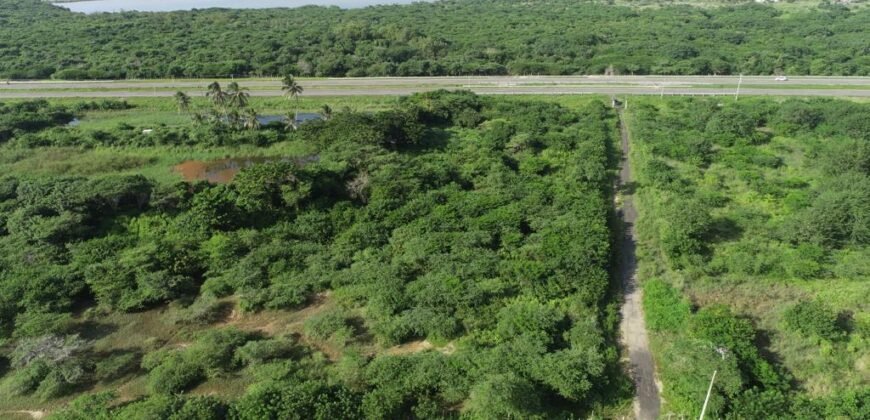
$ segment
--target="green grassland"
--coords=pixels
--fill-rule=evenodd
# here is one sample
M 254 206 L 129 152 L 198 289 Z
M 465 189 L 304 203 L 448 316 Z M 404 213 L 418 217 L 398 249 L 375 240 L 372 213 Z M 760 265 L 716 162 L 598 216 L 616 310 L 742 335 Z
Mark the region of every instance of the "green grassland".
M 629 111 L 633 150 L 632 162 L 637 178 L 639 276 L 646 285 L 645 306 L 669 412 L 687 414 L 699 410 L 712 370 L 720 370 L 712 405 L 713 413 L 729 412 L 745 419 L 779 412 L 788 417 L 862 417 L 867 414 L 866 399 L 870 357 L 867 339 L 870 305 L 870 254 L 867 219 L 870 211 L 867 164 L 870 108 L 865 104 L 845 101 L 744 99 L 737 103 L 695 99 L 648 100 L 637 98 Z M 702 323 L 713 319 L 718 326 L 731 325 L 730 332 L 717 332 Z M 718 348 L 728 352 L 721 360 L 713 350 Z M 695 360 L 693 367 L 685 367 L 686 360 Z

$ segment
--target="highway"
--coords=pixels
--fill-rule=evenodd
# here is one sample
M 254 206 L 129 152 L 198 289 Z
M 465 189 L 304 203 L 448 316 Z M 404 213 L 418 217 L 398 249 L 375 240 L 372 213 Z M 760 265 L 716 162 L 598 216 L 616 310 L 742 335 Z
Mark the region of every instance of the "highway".
M 493 76 L 485 77 L 468 77 L 299 78 L 298 82 L 305 88 L 304 96 L 356 96 L 401 95 L 437 89 L 467 89 L 480 94 L 528 94 L 551 95 L 594 94 L 645 95 L 734 95 L 740 83 L 740 95 L 870 97 L 870 77 L 791 77 L 786 81 L 776 81 L 773 76 L 718 76 Z M 180 79 L 174 80 L 68 81 L 20 81 L 0 82 L 0 98 L 123 97 L 158 97 L 171 96 L 180 90 L 192 96 L 202 96 L 212 79 Z M 234 79 L 242 86 L 250 89 L 251 96 L 280 96 L 280 79 Z M 220 79 L 225 85 L 230 80 Z

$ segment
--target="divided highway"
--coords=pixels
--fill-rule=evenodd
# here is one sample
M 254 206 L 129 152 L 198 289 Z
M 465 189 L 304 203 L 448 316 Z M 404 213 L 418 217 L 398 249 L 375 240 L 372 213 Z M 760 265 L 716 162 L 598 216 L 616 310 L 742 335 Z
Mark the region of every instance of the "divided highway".
M 494 76 L 474 77 L 345 78 L 299 79 L 307 96 L 348 96 L 403 95 L 437 89 L 467 89 L 480 94 L 609 94 L 632 95 L 735 95 L 740 84 L 740 95 L 811 96 L 870 97 L 870 77 L 793 77 L 786 81 L 777 81 L 771 76 L 679 76 Z M 0 98 L 104 97 L 152 97 L 173 96 L 177 90 L 193 96 L 202 96 L 212 79 L 180 79 L 176 80 L 112 81 L 20 81 L 0 82 Z M 251 96 L 278 96 L 282 93 L 279 79 L 235 79 L 244 87 L 249 87 Z

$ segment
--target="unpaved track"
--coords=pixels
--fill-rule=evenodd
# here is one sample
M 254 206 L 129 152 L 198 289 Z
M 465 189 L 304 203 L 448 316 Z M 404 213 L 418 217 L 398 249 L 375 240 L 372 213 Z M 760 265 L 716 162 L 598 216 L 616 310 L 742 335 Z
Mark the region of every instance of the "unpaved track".
M 642 296 L 636 274 L 636 265 L 634 225 L 637 216 L 633 203 L 630 188 L 623 188 L 621 208 L 617 210 L 623 221 L 623 234 L 620 239 L 619 250 L 620 256 L 618 272 L 623 286 L 624 300 L 621 310 L 621 339 L 629 357 L 629 372 L 635 385 L 634 415 L 637 420 L 653 420 L 658 417 L 660 409 L 660 400 L 658 387 L 655 378 L 655 366 L 649 346 L 642 306 Z M 629 162 L 629 138 L 624 116 L 620 110 L 620 127 L 622 151 L 622 164 L 619 176 L 619 186 L 631 186 L 632 178 Z

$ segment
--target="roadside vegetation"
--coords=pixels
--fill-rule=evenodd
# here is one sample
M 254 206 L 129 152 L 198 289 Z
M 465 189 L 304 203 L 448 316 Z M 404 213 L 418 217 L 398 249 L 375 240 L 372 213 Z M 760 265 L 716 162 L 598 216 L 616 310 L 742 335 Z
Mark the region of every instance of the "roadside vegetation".
M 664 385 L 665 413 L 694 416 L 700 411 L 713 371 L 718 372 L 707 413 L 716 418 L 867 418 L 870 414 L 868 383 L 870 306 L 870 106 L 865 103 L 824 99 L 783 101 L 743 98 L 738 102 L 720 99 L 632 99 L 629 111 L 639 217 L 637 225 L 639 271 L 644 287 L 644 304 L 660 378 Z
M 610 282 L 611 232 L 609 228 L 615 116 L 600 100 L 585 98 L 573 107 L 519 98 L 488 98 L 442 91 L 412 96 L 380 112 L 333 111 L 329 117 L 289 127 L 281 122 L 252 128 L 221 117 L 167 127 L 98 129 L 64 126 L 76 113 L 72 105 L 36 101 L 7 105 L 0 129 L 11 133 L 0 146 L 4 166 L 51 149 L 94 154 L 143 150 L 145 158 L 181 148 L 277 152 L 272 160 L 242 169 L 231 183 L 182 182 L 103 167 L 78 175 L 21 170 L 3 172 L 0 187 L 0 411 L 49 409 L 51 418 L 237 418 L 560 418 L 621 412 L 631 399 L 631 384 L 622 372 L 616 341 L 617 305 Z M 211 100 L 219 115 L 231 115 L 234 109 Z M 93 105 L 122 108 L 131 104 L 110 101 Z
M 511 0 L 454 0 L 349 10 L 321 7 L 262 10 L 200 10 L 183 12 L 75 14 L 40 0 L 4 0 L 0 5 L 0 78 L 27 79 L 120 79 L 252 76 L 371 76 L 585 74 L 650 74 L 683 75 L 734 74 L 867 75 L 870 68 L 866 51 L 866 30 L 870 8 L 826 3 L 785 10 L 773 6 L 750 3 L 712 8 L 675 4 L 658 7 L 633 7 L 567 0 L 519 2 Z

